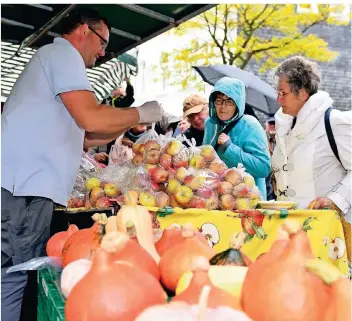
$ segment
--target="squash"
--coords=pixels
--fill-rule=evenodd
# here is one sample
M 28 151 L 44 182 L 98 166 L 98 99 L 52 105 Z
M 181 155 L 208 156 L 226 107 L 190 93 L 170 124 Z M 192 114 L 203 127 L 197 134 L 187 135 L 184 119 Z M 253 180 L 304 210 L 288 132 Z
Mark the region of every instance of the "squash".
M 149 273 L 153 276 L 158 280 L 160 279 L 160 275 L 159 268 L 155 261 L 145 249 L 140 245 L 136 239 L 131 239 L 126 233 L 118 232 L 112 232 L 106 234 L 102 239 L 100 247 L 112 253 L 115 260 L 120 261 L 129 262 L 133 266 L 141 269 Z
M 85 259 L 90 259 L 93 253 L 100 245 L 100 243 L 105 232 L 104 227 L 107 222 L 107 218 L 105 214 L 99 214 L 97 213 L 92 216 L 92 218 L 95 222 L 91 228 L 83 229 L 76 232 L 69 237 L 65 243 L 62 253 L 63 263 L 63 267 L 76 260 L 84 258 Z
M 71 291 L 74 286 L 87 274 L 91 267 L 91 261 L 86 259 L 79 259 L 67 265 L 63 270 L 61 274 L 60 285 L 61 291 L 65 298 L 67 298 Z
M 120 320 L 127 321 L 134 321 L 137 316 L 145 309 L 151 306 L 164 303 L 167 298 L 166 294 L 157 280 L 145 271 L 133 267 L 126 263 L 114 261 L 114 256 L 100 247 L 93 253 L 91 269 L 73 288 L 67 299 L 65 306 L 65 317 L 66 321 L 112 321 Z
M 172 302 L 170 304 L 156 305 L 145 310 L 137 317 L 135 321 L 177 321 L 253 321 L 242 312 L 228 307 L 208 308 L 208 301 L 210 290 L 210 286 L 205 286 L 202 291 L 197 305 L 190 305 L 186 303 L 178 301 Z
M 243 253 L 240 250 L 244 243 L 244 240 L 246 236 L 244 232 L 233 234 L 230 241 L 230 248 L 222 252 L 217 254 L 209 260 L 211 265 L 222 265 L 243 266 L 248 266 L 252 263 L 247 256 Z
M 73 224 L 71 224 L 66 231 L 59 232 L 53 235 L 48 241 L 46 247 L 46 252 L 48 256 L 53 257 L 61 257 L 63 248 L 66 241 L 71 235 L 79 230 L 77 226 Z
M 247 272 L 248 268 L 243 266 L 210 266 L 208 271 L 208 275 L 211 281 L 215 286 L 224 290 L 237 297 L 241 296 L 242 285 Z M 184 291 L 189 285 L 193 275 L 193 271 L 188 271 L 181 277 L 177 285 L 176 291 L 176 295 L 177 295 Z
M 139 243 L 153 258 L 158 265 L 159 263 L 160 257 L 155 248 L 153 230 L 152 221 L 149 213 L 145 207 L 138 205 L 134 206 L 130 205 L 124 205 L 117 214 L 117 227 L 118 231 L 122 232 L 127 233 L 129 228 L 133 226 L 136 232 L 136 236 Z
M 183 301 L 192 304 L 196 304 L 204 286 L 210 286 L 210 292 L 208 300 L 208 307 L 213 308 L 223 306 L 227 306 L 239 310 L 241 310 L 239 299 L 233 296 L 227 292 L 213 285 L 209 277 L 208 272 L 210 265 L 208 259 L 204 257 L 194 257 L 192 261 L 192 269 L 193 275 L 190 283 L 188 287 L 183 291 L 179 294 L 175 296 L 171 299 L 172 302 L 177 301 Z
M 179 280 L 184 273 L 191 270 L 193 257 L 198 256 L 205 256 L 208 260 L 216 254 L 215 250 L 208 245 L 201 241 L 199 239 L 195 234 L 195 228 L 190 224 L 185 224 L 182 229 L 184 240 L 179 244 L 166 251 L 162 257 L 159 265 L 161 276 L 161 282 L 169 291 L 175 291 Z
M 264 255 L 254 262 L 249 268 L 243 284 L 241 300 L 243 310 L 256 321 L 318 321 L 325 320 L 331 302 L 334 302 L 334 295 L 331 289 L 324 280 L 314 269 L 310 262 L 316 262 L 310 246 L 309 240 L 301 225 L 296 221 L 286 220 L 279 229 L 279 236 L 278 240 L 274 242 L 270 250 Z M 335 317 L 330 321 L 336 321 Z

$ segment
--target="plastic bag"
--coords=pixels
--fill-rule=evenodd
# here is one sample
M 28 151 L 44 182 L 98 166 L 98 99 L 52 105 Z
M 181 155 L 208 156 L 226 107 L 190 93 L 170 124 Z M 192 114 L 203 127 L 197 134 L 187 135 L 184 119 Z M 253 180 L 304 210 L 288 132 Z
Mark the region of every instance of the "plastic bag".
M 23 263 L 15 265 L 9 268 L 6 272 L 7 273 L 17 272 L 20 271 L 24 271 L 41 270 L 49 267 L 53 268 L 59 272 L 61 272 L 62 268 L 62 258 L 60 257 L 37 257 L 39 258 L 35 258 Z
M 122 165 L 131 160 L 132 160 L 134 155 L 131 147 L 123 145 L 122 142 L 122 136 L 117 139 L 115 143 L 112 147 L 109 154 L 109 164 Z

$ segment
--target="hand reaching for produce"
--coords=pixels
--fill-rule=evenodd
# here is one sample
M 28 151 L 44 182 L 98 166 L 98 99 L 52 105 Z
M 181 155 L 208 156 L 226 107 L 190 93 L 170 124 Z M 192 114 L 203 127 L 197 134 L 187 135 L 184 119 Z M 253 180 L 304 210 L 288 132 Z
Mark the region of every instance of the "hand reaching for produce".
M 94 156 L 95 160 L 99 162 L 102 162 L 106 160 L 106 158 L 107 160 L 109 156 L 108 154 L 104 152 L 99 152 L 101 153 L 96 153 Z
M 328 209 L 335 210 L 339 212 L 341 211 L 335 204 L 332 200 L 326 197 L 318 197 L 315 199 L 310 203 L 308 208 L 311 209 Z
M 218 140 L 218 144 L 221 145 L 225 144 L 229 139 L 230 141 L 230 137 L 227 135 L 223 133 L 219 135 Z
M 160 104 L 156 101 L 151 101 L 145 103 L 139 107 L 137 107 L 138 112 L 140 117 L 139 122 L 141 124 L 151 124 L 157 122 L 161 120 L 164 114 L 164 111 Z

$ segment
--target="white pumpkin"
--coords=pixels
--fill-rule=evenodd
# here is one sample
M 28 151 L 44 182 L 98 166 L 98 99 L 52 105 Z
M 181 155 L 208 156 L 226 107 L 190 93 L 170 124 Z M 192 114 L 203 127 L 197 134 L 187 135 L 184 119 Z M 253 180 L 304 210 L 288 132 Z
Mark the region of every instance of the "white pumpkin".
M 75 261 L 68 264 L 62 271 L 60 284 L 61 290 L 65 298 L 67 298 L 74 286 L 87 274 L 91 267 L 91 261 L 86 259 L 80 259 Z
M 221 321 L 253 321 L 244 313 L 228 307 L 220 307 L 212 309 L 206 307 L 210 291 L 210 286 L 205 286 L 201 293 L 198 305 L 189 305 L 186 303 L 176 301 L 169 304 L 157 305 L 144 310 L 134 321 L 165 321 L 163 320 L 172 321 L 208 321 L 212 320 Z

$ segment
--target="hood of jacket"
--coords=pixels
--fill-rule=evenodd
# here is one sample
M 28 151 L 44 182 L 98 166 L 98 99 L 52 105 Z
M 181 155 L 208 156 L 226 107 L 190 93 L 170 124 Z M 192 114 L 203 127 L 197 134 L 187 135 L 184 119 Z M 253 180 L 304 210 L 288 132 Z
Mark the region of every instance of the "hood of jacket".
M 230 123 L 243 116 L 245 108 L 246 94 L 245 87 L 244 83 L 240 80 L 227 77 L 224 77 L 219 80 L 215 84 L 209 97 L 209 114 L 210 120 L 214 123 L 221 123 L 225 125 Z M 215 96 L 216 92 L 220 92 L 225 95 L 234 100 L 236 104 L 237 108 L 235 115 L 226 121 L 220 121 L 217 115 L 214 103 Z

